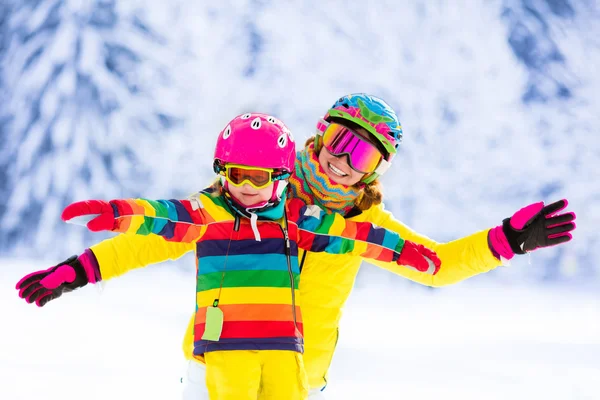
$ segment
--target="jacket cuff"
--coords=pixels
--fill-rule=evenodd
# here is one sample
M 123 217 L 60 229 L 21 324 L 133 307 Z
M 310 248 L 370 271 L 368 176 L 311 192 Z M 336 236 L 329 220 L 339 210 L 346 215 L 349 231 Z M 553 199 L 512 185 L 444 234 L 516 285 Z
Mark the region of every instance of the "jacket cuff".
M 101 281 L 102 279 L 99 266 L 96 257 L 92 251 L 88 248 L 77 258 L 82 265 L 86 273 L 89 283 L 94 284 Z
M 508 260 L 512 259 L 515 254 L 512 250 L 510 245 L 503 231 L 502 226 L 497 227 L 493 228 L 488 232 L 488 245 L 491 251 L 496 258 L 502 261 L 503 259 Z

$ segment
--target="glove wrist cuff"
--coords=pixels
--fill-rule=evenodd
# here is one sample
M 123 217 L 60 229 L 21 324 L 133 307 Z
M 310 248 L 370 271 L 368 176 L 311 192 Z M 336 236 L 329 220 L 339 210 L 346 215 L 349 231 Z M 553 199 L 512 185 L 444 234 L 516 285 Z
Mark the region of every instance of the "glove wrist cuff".
M 98 263 L 96 258 L 92 251 L 88 247 L 78 258 L 78 260 L 81 264 L 84 270 L 89 283 L 94 284 L 102 280 Z
M 503 226 L 498 226 L 489 230 L 488 239 L 488 243 L 492 252 L 498 255 L 504 259 L 508 260 L 512 259 L 515 253 L 512 249 L 506 236 L 503 230 Z

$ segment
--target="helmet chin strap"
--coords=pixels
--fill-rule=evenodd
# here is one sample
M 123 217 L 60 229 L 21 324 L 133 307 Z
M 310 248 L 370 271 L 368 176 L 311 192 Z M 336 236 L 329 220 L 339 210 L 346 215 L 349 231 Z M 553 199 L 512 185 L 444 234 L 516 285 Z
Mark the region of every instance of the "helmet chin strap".
M 280 201 L 286 189 L 288 184 L 288 180 L 279 180 L 274 182 L 274 187 L 273 194 L 271 200 L 273 202 L 275 202 Z

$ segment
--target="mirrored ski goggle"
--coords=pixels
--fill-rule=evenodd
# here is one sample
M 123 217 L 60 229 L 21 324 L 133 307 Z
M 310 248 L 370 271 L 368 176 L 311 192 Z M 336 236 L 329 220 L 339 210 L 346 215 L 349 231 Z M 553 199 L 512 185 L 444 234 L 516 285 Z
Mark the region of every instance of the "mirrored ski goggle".
M 356 171 L 365 174 L 374 172 L 382 161 L 383 156 L 376 146 L 368 141 L 358 133 L 342 125 L 335 123 L 330 123 L 323 133 L 322 137 L 323 145 L 331 155 L 337 156 L 348 155 L 349 163 L 350 167 Z
M 275 175 L 275 170 L 266 168 L 252 167 L 233 164 L 226 164 L 224 167 L 224 175 L 229 183 L 237 187 L 242 186 L 246 183 L 257 189 L 261 189 L 270 185 L 273 181 L 288 178 L 289 174 L 280 175 Z

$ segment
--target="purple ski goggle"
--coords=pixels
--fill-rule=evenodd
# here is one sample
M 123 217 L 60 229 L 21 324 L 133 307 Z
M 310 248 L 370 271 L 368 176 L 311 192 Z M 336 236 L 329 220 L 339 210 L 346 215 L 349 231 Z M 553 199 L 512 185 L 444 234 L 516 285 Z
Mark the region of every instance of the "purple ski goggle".
M 364 174 L 368 174 L 376 171 L 383 159 L 382 154 L 376 146 L 368 141 L 360 134 L 342 125 L 335 123 L 329 123 L 322 135 L 322 143 L 329 153 L 335 156 L 347 155 L 350 167 L 356 171 Z

